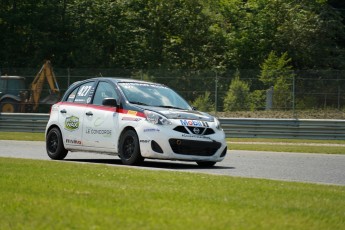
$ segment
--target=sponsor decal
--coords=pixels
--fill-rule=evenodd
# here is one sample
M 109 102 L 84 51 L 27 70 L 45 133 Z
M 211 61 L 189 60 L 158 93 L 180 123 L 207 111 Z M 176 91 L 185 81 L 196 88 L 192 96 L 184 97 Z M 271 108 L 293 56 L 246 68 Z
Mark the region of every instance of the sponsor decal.
M 84 103 L 86 100 L 82 98 L 78 98 L 73 101 L 76 102 Z
M 83 143 L 79 140 L 73 139 L 66 139 L 66 143 L 69 144 L 80 145 Z
M 79 127 L 79 118 L 75 116 L 70 116 L 65 119 L 65 129 L 70 131 L 74 131 L 78 129 Z
M 129 121 L 140 121 L 141 119 L 140 118 L 132 117 L 123 117 L 122 120 Z
M 96 127 L 101 126 L 104 122 L 105 120 L 99 117 L 97 117 L 94 122 L 94 126 Z
M 135 86 L 153 87 L 156 88 L 167 88 L 167 87 L 163 85 L 155 84 L 139 83 L 134 82 L 132 83 L 122 83 L 120 84 L 124 86 L 124 88 L 133 88 Z
M 146 129 L 142 130 L 145 132 L 158 132 L 161 130 L 154 128 L 148 128 Z
M 148 143 L 152 140 L 140 140 L 140 143 Z
M 136 111 L 129 110 L 128 109 L 127 114 L 136 116 L 138 112 Z
M 183 126 L 187 126 L 202 127 L 209 127 L 208 123 L 204 121 L 192 120 L 180 120 L 180 121 Z
M 69 95 L 68 99 L 72 101 L 73 101 L 76 95 L 73 93 Z
M 200 133 L 200 129 L 196 127 L 193 129 L 193 131 L 195 134 L 199 134 Z
M 182 133 L 182 137 L 188 138 L 192 138 L 205 139 L 211 140 L 211 138 L 206 136 L 197 135 L 183 134 Z
M 112 132 L 112 130 L 108 129 L 100 129 L 86 128 L 86 134 L 95 135 L 111 136 Z

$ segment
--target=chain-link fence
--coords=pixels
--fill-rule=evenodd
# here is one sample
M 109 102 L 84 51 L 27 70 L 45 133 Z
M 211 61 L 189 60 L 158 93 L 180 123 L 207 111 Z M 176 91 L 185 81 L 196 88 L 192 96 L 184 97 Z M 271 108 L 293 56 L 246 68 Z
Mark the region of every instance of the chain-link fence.
M 103 69 L 94 69 L 86 68 L 82 69 L 62 68 L 54 68 L 55 73 L 61 93 L 62 95 L 73 82 L 90 78 L 103 76 L 104 77 L 131 78 L 162 83 L 172 88 L 185 98 L 189 102 L 205 110 L 216 112 L 224 112 L 229 110 L 250 111 L 277 110 L 291 111 L 293 115 L 295 111 L 316 109 L 317 110 L 325 109 L 344 110 L 345 106 L 345 71 L 326 71 L 324 70 L 294 71 L 294 77 L 285 80 L 283 87 L 271 86 L 265 85 L 259 78 L 260 70 L 231 70 L 227 71 L 201 70 L 194 71 L 186 70 L 147 70 Z M 26 77 L 27 88 L 37 73 L 37 69 L 12 69 L 10 70 L 2 70 L 2 74 L 22 76 Z M 239 80 L 246 85 L 247 90 L 240 87 L 231 89 L 230 85 L 236 77 L 234 76 L 239 76 Z M 42 97 L 49 94 L 49 89 L 47 85 L 43 90 Z M 238 106 L 234 108 L 228 105 L 236 102 Z M 47 112 L 47 108 L 38 110 L 40 112 Z

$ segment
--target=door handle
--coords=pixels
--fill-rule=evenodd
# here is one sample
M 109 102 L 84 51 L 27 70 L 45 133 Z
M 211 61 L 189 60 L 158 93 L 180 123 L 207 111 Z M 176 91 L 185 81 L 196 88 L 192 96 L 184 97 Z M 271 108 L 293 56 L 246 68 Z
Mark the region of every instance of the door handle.
M 93 113 L 90 111 L 85 113 L 87 114 L 85 115 L 89 116 L 93 116 Z
M 68 112 L 64 109 L 59 112 L 61 113 L 66 113 Z

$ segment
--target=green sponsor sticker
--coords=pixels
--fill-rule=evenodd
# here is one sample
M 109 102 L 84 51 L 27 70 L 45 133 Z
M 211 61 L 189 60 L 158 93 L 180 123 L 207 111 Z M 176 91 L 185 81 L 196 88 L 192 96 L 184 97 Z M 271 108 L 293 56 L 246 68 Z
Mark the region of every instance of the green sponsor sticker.
M 67 117 L 65 121 L 65 128 L 68 130 L 73 131 L 78 129 L 79 127 L 79 118 L 74 116 L 69 116 L 71 117 Z

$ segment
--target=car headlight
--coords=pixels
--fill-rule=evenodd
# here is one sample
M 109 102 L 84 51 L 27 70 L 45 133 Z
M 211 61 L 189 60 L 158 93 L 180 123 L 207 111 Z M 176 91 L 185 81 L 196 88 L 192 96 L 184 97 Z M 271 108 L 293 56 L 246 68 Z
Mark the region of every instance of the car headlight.
M 157 125 L 171 125 L 172 123 L 165 117 L 155 112 L 146 110 L 145 109 L 144 113 L 146 116 L 146 120 L 151 123 Z
M 215 123 L 216 127 L 218 130 L 222 130 L 221 125 L 218 119 L 217 118 L 213 118 L 215 119 Z

